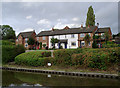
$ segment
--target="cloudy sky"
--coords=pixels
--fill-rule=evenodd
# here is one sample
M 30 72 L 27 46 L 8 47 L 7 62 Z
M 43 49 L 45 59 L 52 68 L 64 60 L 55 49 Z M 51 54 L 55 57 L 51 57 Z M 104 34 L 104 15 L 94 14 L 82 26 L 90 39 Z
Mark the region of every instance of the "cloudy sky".
M 37 34 L 38 32 L 45 30 L 51 30 L 52 27 L 61 29 L 62 28 L 66 27 L 64 26 L 75 27 L 80 27 L 82 23 L 85 25 L 86 17 L 88 9 L 88 7 L 92 5 L 92 7 L 93 7 L 96 19 L 96 25 L 98 21 L 99 25 L 100 23 L 100 27 L 111 27 L 112 33 L 114 34 L 118 33 L 118 3 L 116 2 L 2 2 L 2 24 L 6 25 L 10 25 L 16 32 L 17 35 L 19 32 L 35 30 Z

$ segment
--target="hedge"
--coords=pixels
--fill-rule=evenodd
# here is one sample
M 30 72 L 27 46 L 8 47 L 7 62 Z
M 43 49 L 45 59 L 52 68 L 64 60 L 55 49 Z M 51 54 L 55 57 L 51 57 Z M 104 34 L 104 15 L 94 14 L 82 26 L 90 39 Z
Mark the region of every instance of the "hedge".
M 85 49 L 68 50 L 58 50 L 54 52 L 54 54 L 56 61 L 54 63 L 58 64 L 57 65 L 61 64 L 62 65 L 69 65 L 73 66 L 74 65 L 78 65 L 86 67 L 95 68 L 106 70 L 107 68 L 108 67 L 114 65 L 112 64 L 116 64 L 120 63 L 120 48 L 110 48 L 94 49 L 87 49 L 83 48 Z
M 2 45 L 2 62 L 3 64 L 14 61 L 14 58 L 18 55 L 25 52 L 24 46 L 20 45 L 14 46 L 16 45 Z
M 51 54 L 51 52 L 46 52 L 48 51 L 44 52 L 46 51 L 42 52 L 44 51 L 35 51 L 33 52 L 29 52 L 21 54 L 15 57 L 15 63 L 21 65 L 35 66 L 42 66 L 47 65 L 47 64 L 50 60 L 51 56 L 50 58 Z

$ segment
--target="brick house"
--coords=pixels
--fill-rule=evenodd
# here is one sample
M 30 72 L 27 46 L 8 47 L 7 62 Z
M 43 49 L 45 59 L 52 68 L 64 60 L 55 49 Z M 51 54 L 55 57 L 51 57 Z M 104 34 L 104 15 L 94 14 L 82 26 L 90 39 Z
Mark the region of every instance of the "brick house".
M 48 47 L 48 48 L 52 48 L 53 46 L 50 41 L 51 41 L 51 38 L 57 38 L 59 41 L 59 43 L 57 43 L 56 42 L 55 47 L 58 48 L 61 46 L 64 48 L 70 49 L 71 48 L 85 47 L 85 43 L 84 38 L 86 34 L 89 34 L 91 38 L 89 43 L 87 47 L 92 48 L 93 38 L 94 33 L 96 35 L 102 36 L 102 34 L 103 36 L 105 32 L 108 32 L 110 36 L 110 40 L 112 39 L 112 35 L 110 27 L 102 28 L 98 28 L 98 26 L 92 26 L 84 27 L 82 26 L 78 28 L 69 28 L 67 25 L 65 28 L 61 29 L 56 29 L 52 28 L 52 30 L 46 31 L 41 31 L 37 36 L 36 34 L 36 38 L 38 42 L 42 42 L 42 44 L 46 44 Z M 101 41 L 100 39 L 101 43 L 105 41 L 105 39 L 101 39 Z
M 28 32 L 23 32 L 19 33 L 16 39 L 16 45 L 20 44 L 24 45 L 25 48 L 28 49 L 30 48 L 30 44 L 29 46 L 27 42 L 28 41 L 30 37 L 31 37 L 36 40 L 36 35 L 35 31 L 30 31 Z

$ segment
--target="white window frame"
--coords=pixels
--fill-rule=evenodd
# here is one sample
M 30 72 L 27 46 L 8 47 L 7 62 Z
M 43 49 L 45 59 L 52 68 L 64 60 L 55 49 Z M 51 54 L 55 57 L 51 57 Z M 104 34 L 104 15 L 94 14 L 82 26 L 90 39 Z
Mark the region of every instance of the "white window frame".
M 85 45 L 85 41 L 81 41 L 81 46 L 86 46 Z M 84 42 L 84 45 L 83 44 Z
M 25 38 L 25 43 L 27 43 L 28 39 L 29 38 Z
M 88 34 L 91 38 L 91 33 L 89 33 Z
M 42 36 L 42 39 L 45 40 L 47 38 L 44 36 Z
M 25 47 L 28 47 L 28 44 L 26 42 Z
M 76 46 L 76 42 L 72 42 L 71 41 L 71 46 Z M 74 43 L 75 45 L 72 44 Z
M 37 37 L 37 41 L 39 41 L 39 37 Z
M 80 36 L 81 37 L 85 37 L 85 33 L 81 33 Z
M 89 42 L 89 46 L 91 46 L 91 42 Z
M 71 38 L 75 38 L 75 35 L 73 34 L 71 34 Z

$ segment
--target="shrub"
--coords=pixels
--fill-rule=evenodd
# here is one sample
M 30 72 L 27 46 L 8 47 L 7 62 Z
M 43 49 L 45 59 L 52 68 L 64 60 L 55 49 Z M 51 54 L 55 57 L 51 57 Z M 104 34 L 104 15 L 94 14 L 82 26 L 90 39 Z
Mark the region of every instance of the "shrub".
M 119 47 L 119 45 L 113 42 L 107 42 L 107 44 L 105 43 L 102 44 L 102 47 L 105 48 L 118 47 Z
M 47 62 L 49 62 L 48 57 L 52 56 L 51 55 L 51 52 L 35 51 L 33 52 L 29 52 L 21 54 L 15 57 L 15 63 L 18 64 L 22 65 L 35 66 L 42 66 L 46 65 Z
M 13 45 L 2 45 L 2 62 L 3 64 L 14 61 L 14 58 L 18 55 L 25 52 L 24 46 L 20 45 L 15 46 Z

